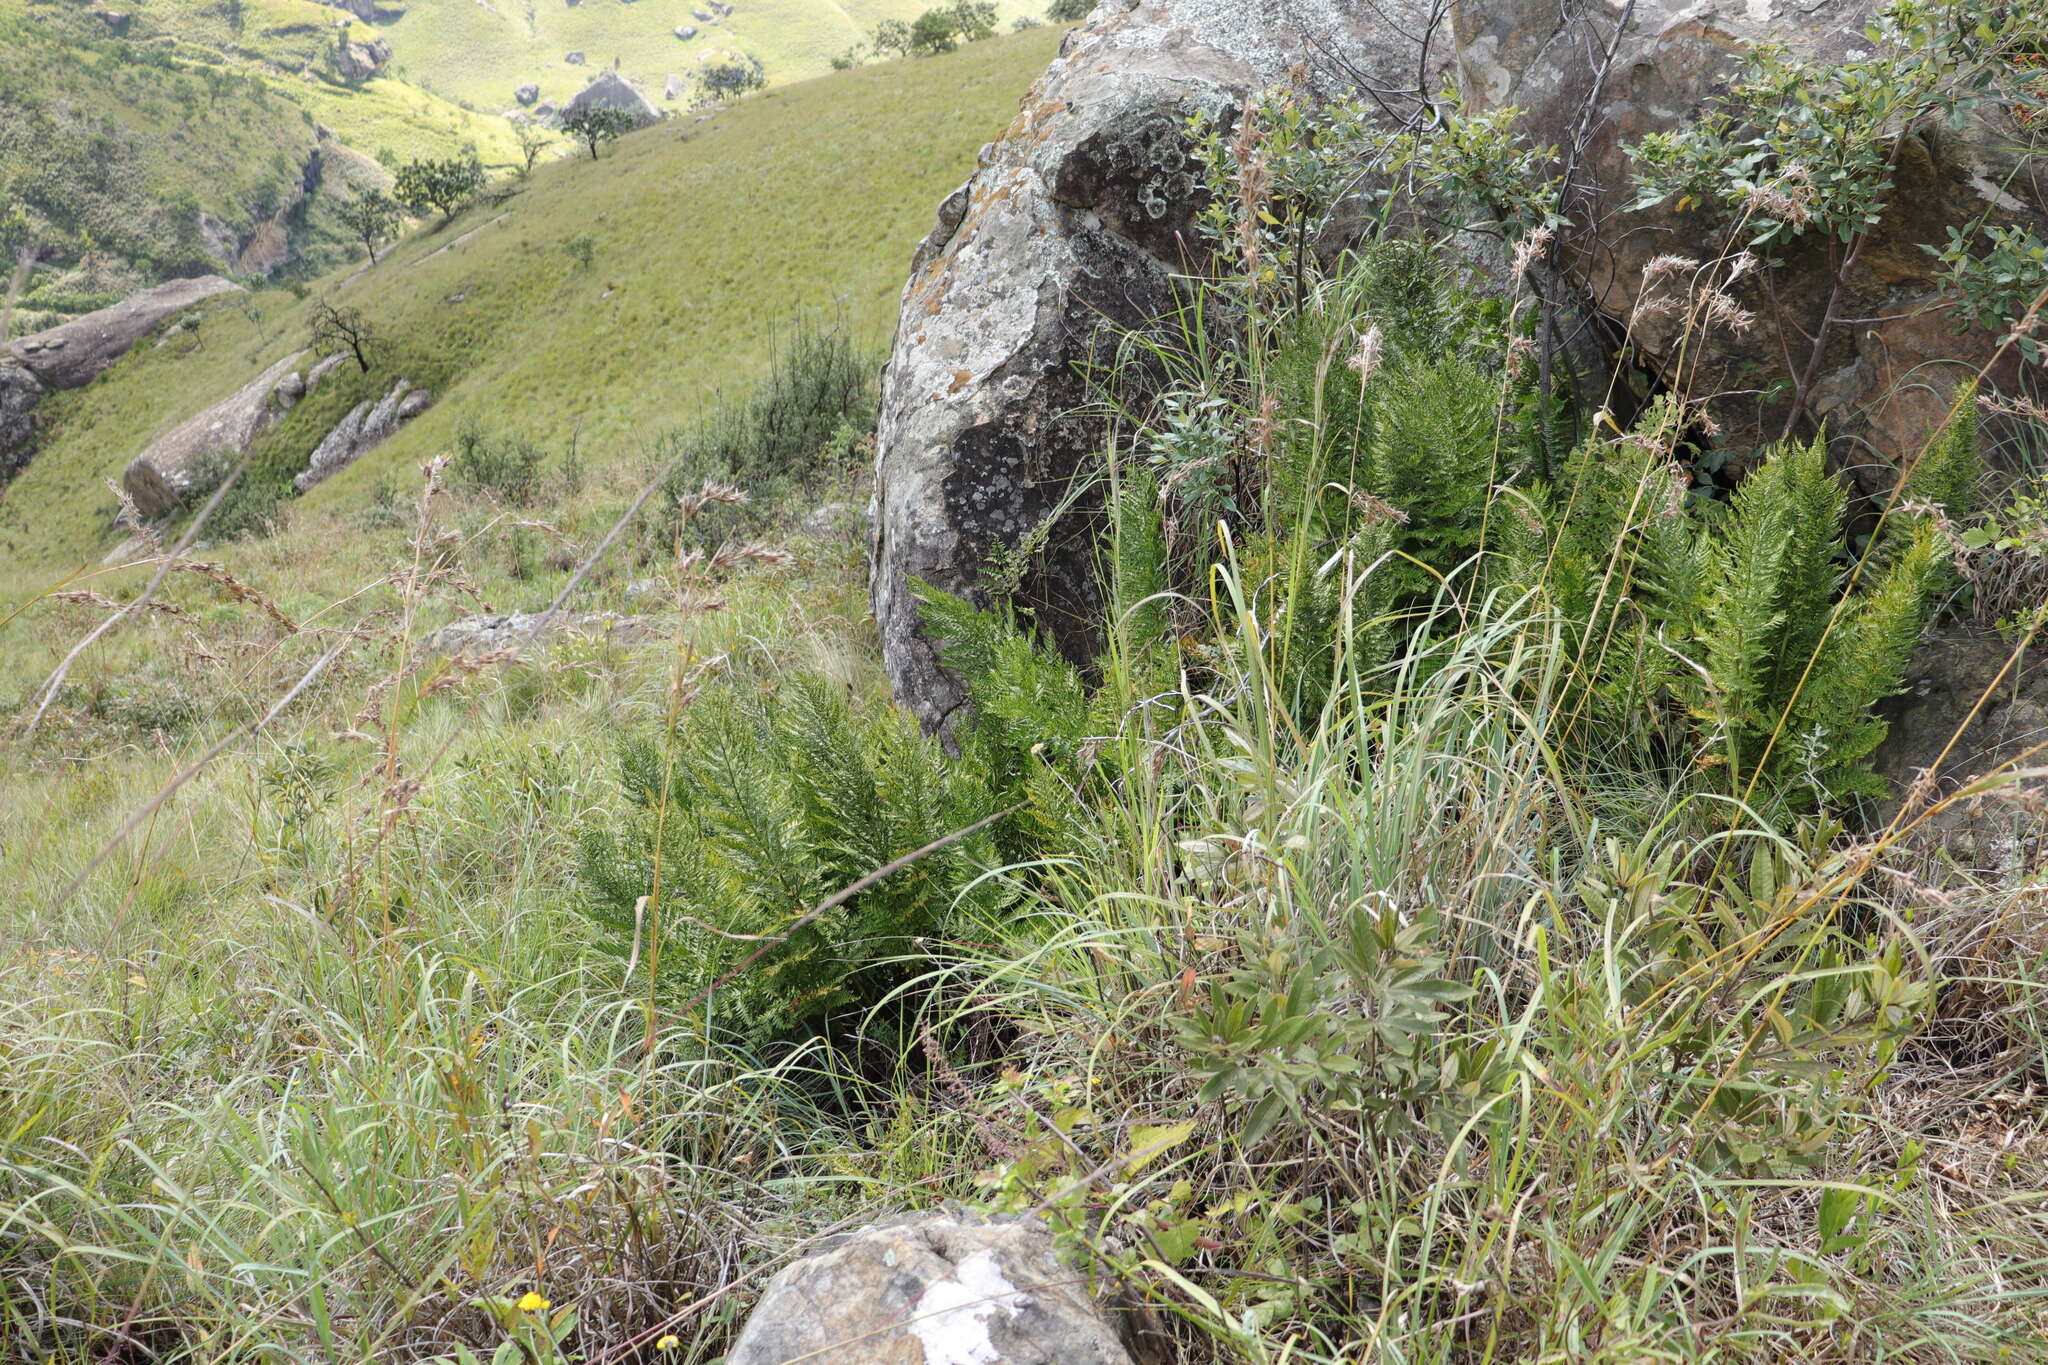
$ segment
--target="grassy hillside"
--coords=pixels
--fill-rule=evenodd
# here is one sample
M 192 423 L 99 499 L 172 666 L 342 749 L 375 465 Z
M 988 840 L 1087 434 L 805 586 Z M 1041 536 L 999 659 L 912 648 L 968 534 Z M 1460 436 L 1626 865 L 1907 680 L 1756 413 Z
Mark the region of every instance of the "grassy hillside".
M 377 373 L 338 385 L 274 432 L 271 452 L 281 466 L 302 461 L 336 406 L 400 373 L 436 389 L 436 405 L 367 461 L 317 489 L 298 506 L 307 513 L 358 504 L 386 470 L 408 470 L 449 443 L 466 420 L 559 449 L 573 438 L 595 471 L 631 461 L 660 430 L 689 421 L 724 392 L 744 391 L 799 312 L 836 319 L 871 345 L 886 339 L 908 254 L 929 225 L 933 205 L 965 175 L 979 146 L 1000 127 L 1058 40 L 1050 30 L 994 39 L 927 62 L 874 66 L 750 98 L 706 120 L 662 125 L 623 139 L 596 164 L 584 157 L 543 166 L 503 204 L 479 204 L 452 222 L 416 232 L 369 271 L 342 270 L 305 293 L 269 290 L 215 307 L 200 334 L 140 350 L 90 387 L 50 403 L 51 429 L 34 463 L 0 494 L 0 547 L 21 566 L 83 563 L 105 551 L 115 505 L 103 486 L 154 436 L 304 343 L 307 315 L 320 297 L 365 310 L 387 340 Z M 588 238 L 587 268 L 565 248 Z
M 930 0 L 738 0 L 726 16 L 702 0 L 585 0 L 572 6 L 560 0 L 491 0 L 487 3 L 415 3 L 382 27 L 402 75 L 424 88 L 482 110 L 512 108 L 515 87 L 529 81 L 539 84 L 543 99 L 559 101 L 580 90 L 589 71 L 618 62 L 622 70 L 658 98 L 670 72 L 685 77 L 712 54 L 748 54 L 760 57 L 773 84 L 824 74 L 831 57 L 859 43 L 883 18 L 911 19 L 932 5 Z M 1038 0 L 1000 0 L 1001 22 L 1043 12 Z M 588 65 L 579 67 L 563 61 L 571 51 L 584 52 Z M 675 36 L 677 28 L 697 28 L 696 36 L 685 41 Z

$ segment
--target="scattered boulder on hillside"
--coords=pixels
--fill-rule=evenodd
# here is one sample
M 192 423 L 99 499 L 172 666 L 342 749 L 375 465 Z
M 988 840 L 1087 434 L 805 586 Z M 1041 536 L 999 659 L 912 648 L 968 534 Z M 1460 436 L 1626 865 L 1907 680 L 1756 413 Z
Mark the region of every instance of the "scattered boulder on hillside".
M 664 85 L 664 97 L 666 101 L 672 102 L 678 99 L 687 92 L 688 87 L 686 82 L 676 73 L 669 73 L 666 77 Z
M 1100 445 L 1082 363 L 1109 360 L 1110 327 L 1146 325 L 1169 308 L 1175 276 L 1186 272 L 1202 193 L 1186 127 L 1196 113 L 1225 117 L 1299 65 L 1320 81 L 1338 60 L 1394 89 L 1414 80 L 1416 57 L 1400 30 L 1422 31 L 1403 4 L 1372 6 L 1362 0 L 1143 0 L 1130 8 L 1104 6 L 1086 28 L 1074 30 L 1002 139 L 984 152 L 979 169 L 940 209 L 938 225 L 916 252 L 883 388 L 872 522 L 874 606 L 892 685 L 927 727 L 948 728 L 966 697 L 921 630 L 911 580 L 974 598 L 991 552 L 1013 544 L 1052 513 Z M 1064 519 L 1023 583 L 1019 598 L 1072 658 L 1091 654 L 1100 607 L 1086 516 Z
M 402 16 L 403 11 L 380 8 L 373 0 L 319 0 L 324 4 L 347 12 L 365 23 L 380 25 Z
M 560 118 L 566 120 L 582 110 L 595 107 L 610 107 L 627 113 L 638 127 L 661 121 L 665 114 L 636 86 L 616 70 L 605 69 L 562 107 Z
M 898 1362 L 902 1365 L 1129 1365 L 1130 1355 L 1080 1279 L 1058 1261 L 1047 1229 L 1035 1219 L 987 1218 L 962 1210 L 885 1219 L 783 1269 L 768 1284 L 727 1361 L 729 1365 L 786 1365 L 797 1360 Z
M 126 36 L 131 28 L 133 17 L 131 13 L 107 9 L 94 11 L 95 16 L 116 36 Z
M 27 367 L 4 357 L 0 357 L 0 485 L 27 463 L 31 455 L 36 428 L 34 408 L 46 392 L 45 387 Z
M 374 78 L 391 59 L 392 51 L 388 43 L 380 38 L 365 42 L 347 42 L 338 46 L 335 55 L 336 69 L 343 79 L 351 83 L 359 83 Z
M 564 60 L 566 64 L 575 65 L 582 65 L 586 63 L 586 54 L 581 51 L 571 51 L 565 55 Z
M 540 90 L 538 84 L 530 82 L 519 85 L 514 93 L 516 102 L 522 106 L 531 106 L 539 100 Z
M 1724 252 L 1728 228 L 1715 217 L 1662 205 L 1636 210 L 1627 143 L 1693 123 L 1725 87 L 1742 50 L 1763 42 L 1783 43 L 1794 56 L 1825 63 L 1861 57 L 1878 0 L 1816 0 L 1793 11 L 1765 0 L 1638 0 L 1617 42 L 1613 10 L 1534 0 L 1461 0 L 1452 9 L 1462 88 L 1481 111 L 1516 106 L 1534 143 L 1570 148 L 1582 137 L 1572 188 L 1576 220 L 1602 224 L 1597 233 L 1564 235 L 1566 280 L 1608 319 L 1632 316 L 1651 260 L 1671 253 L 1709 262 Z M 1959 334 L 1937 261 L 1922 249 L 1981 219 L 2048 234 L 2048 188 L 2026 164 L 2026 141 L 1992 102 L 1964 110 L 1954 125 L 1933 119 L 1900 141 L 1888 212 L 1861 252 L 1836 316 L 1857 322 L 1832 328 L 1809 404 L 1846 464 L 1883 484 L 1945 418 L 1952 380 L 1991 359 L 1999 340 L 1987 332 Z M 1788 392 L 1758 396 L 1757 357 L 1789 355 L 1796 370 L 1805 369 L 1832 290 L 1834 272 L 1818 232 L 1777 250 L 1785 264 L 1736 283 L 1733 293 L 1754 319 L 1748 330 L 1688 327 L 1675 315 L 1636 316 L 1631 341 L 1653 369 L 1668 370 L 1681 349 L 1693 393 L 1725 395 L 1710 407 L 1724 447 L 1740 452 L 1777 437 L 1790 403 Z M 2021 361 L 2015 347 L 1989 379 L 2006 393 L 2019 385 Z M 1614 47 L 1603 81 L 1587 52 L 1602 53 Z
M 211 275 L 172 281 L 135 292 L 118 303 L 10 343 L 5 353 L 30 370 L 47 389 L 76 389 L 96 377 L 156 328 L 216 294 L 241 291 L 241 286 L 219 276 Z
M 408 380 L 400 378 L 382 399 L 358 403 L 322 440 L 309 457 L 307 468 L 295 477 L 294 486 L 304 492 L 344 468 L 396 432 L 402 424 L 430 406 L 432 397 L 427 391 L 413 388 Z
M 519 648 L 533 643 L 546 613 L 513 613 L 463 617 L 430 633 L 424 643 L 428 650 L 445 655 L 473 655 Z M 667 631 L 662 622 L 653 617 L 607 613 L 558 613 L 549 624 L 550 639 L 559 634 L 600 639 L 610 643 L 637 643 L 666 637 Z
M 673 30 L 675 38 L 686 41 L 693 40 L 701 32 L 697 26 L 679 26 Z
M 236 457 L 244 453 L 346 355 L 330 356 L 302 375 L 297 368 L 305 353 L 297 352 L 272 365 L 231 396 L 193 416 L 155 440 L 129 464 L 122 477 L 122 486 L 144 516 L 154 518 L 174 511 L 190 488 L 192 477 L 205 457 L 221 451 Z

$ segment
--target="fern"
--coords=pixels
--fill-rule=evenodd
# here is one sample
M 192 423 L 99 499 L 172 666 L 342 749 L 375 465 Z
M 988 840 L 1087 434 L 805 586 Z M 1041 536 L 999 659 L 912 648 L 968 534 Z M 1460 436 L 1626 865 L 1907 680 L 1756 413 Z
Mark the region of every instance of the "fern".
M 827 896 L 886 864 L 983 818 L 992 808 L 985 789 L 894 709 L 857 710 L 823 679 L 796 675 L 771 694 L 716 687 L 699 697 L 672 736 L 630 738 L 621 747 L 620 782 L 631 812 L 618 828 L 592 829 L 583 838 L 584 909 L 610 948 L 656 967 L 673 995 L 690 999 L 716 984 L 765 941 L 773 947 L 712 997 L 721 1026 L 757 1042 L 822 1030 L 842 1011 L 870 1009 L 915 974 L 918 940 L 945 936 L 957 916 L 993 911 L 1001 894 L 981 874 L 997 860 L 994 842 L 984 832 L 928 856 L 816 918 L 805 918 Z

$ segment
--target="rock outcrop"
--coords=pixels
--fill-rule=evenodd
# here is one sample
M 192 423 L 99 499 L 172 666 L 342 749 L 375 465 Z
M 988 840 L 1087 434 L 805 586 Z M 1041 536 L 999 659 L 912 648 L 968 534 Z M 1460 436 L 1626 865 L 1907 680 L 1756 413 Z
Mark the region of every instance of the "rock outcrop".
M 294 486 L 304 492 L 349 465 L 397 431 L 402 424 L 427 408 L 432 400 L 427 390 L 413 388 L 408 380 L 400 378 L 380 400 L 359 402 L 323 439 L 310 455 L 307 468 L 295 477 Z
M 217 294 L 240 291 L 241 287 L 218 275 L 170 281 L 136 292 L 118 303 L 41 332 L 13 341 L 6 350 L 15 361 L 30 370 L 46 388 L 65 389 L 79 387 L 96 377 L 161 324 Z
M 190 418 L 152 442 L 125 470 L 121 484 L 143 516 L 155 518 L 175 510 L 191 487 L 192 478 L 207 456 L 220 452 L 239 457 L 288 410 L 327 375 L 345 355 L 330 356 L 302 375 L 297 367 L 306 354 L 299 351 L 275 363 L 234 394 Z
M 1105 6 L 1067 41 L 1000 140 L 985 150 L 974 176 L 942 204 L 937 225 L 915 255 L 883 388 L 874 494 L 872 591 L 886 665 L 897 694 L 928 727 L 947 728 L 965 697 L 921 631 L 912 580 L 978 599 L 984 564 L 1049 517 L 1098 448 L 1099 424 L 1077 414 L 1091 399 L 1081 367 L 1107 358 L 1115 328 L 1141 328 L 1164 312 L 1194 256 L 1193 223 L 1203 201 L 1186 127 L 1196 113 L 1227 118 L 1248 98 L 1304 66 L 1312 79 L 1337 84 L 1339 61 L 1395 87 L 1414 80 L 1415 53 L 1396 27 L 1414 20 L 1403 4 L 1369 5 L 1361 0 L 1143 0 L 1131 7 Z M 1052 527 L 1050 543 L 1022 584 L 1018 601 L 1073 658 L 1091 653 L 1099 608 L 1085 507 Z
M 98 376 L 143 338 L 167 321 L 214 295 L 241 289 L 218 275 L 172 281 L 137 292 L 114 305 L 17 340 L 0 349 L 0 482 L 10 477 L 31 459 L 37 426 L 35 409 L 48 390 L 80 387 Z
M 559 117 L 564 120 L 587 108 L 606 107 L 622 110 L 633 119 L 636 127 L 643 127 L 661 120 L 664 116 L 661 110 L 635 85 L 615 70 L 606 69 L 563 105 Z
M 539 100 L 540 91 L 537 83 L 528 82 L 517 87 L 515 91 L 515 99 L 520 106 L 532 106 Z
M 34 409 L 47 390 L 28 368 L 10 359 L 0 358 L 0 484 L 4 482 L 26 464 L 32 453 L 36 426 Z
M 786 1365 L 790 1362 L 889 1362 L 893 1365 L 1129 1365 L 1129 1355 L 1075 1273 L 1059 1264 L 1048 1233 L 1035 1221 L 986 1219 L 973 1214 L 948 1212 L 900 1218 L 872 1226 L 779 1272 L 768 1285 L 727 1361 L 729 1365 Z
M 374 39 L 366 42 L 342 42 L 337 48 L 335 54 L 335 67 L 343 80 L 352 84 L 367 81 L 378 75 L 391 58 L 392 50 L 387 42 L 381 39 Z
M 1579 228 L 1562 236 L 1564 274 L 1595 311 L 1615 320 L 1631 318 L 1651 260 L 1669 253 L 1709 262 L 1722 252 L 1727 224 L 1706 214 L 1665 205 L 1635 210 L 1629 146 L 1648 134 L 1690 125 L 1724 89 L 1744 49 L 1769 40 L 1822 65 L 1864 57 L 1877 0 L 1820 0 L 1794 8 L 1779 0 L 1636 0 L 1617 35 L 1617 11 L 1604 6 L 1558 6 L 1549 0 L 1456 0 L 1453 15 L 1462 87 L 1480 110 L 1516 106 L 1534 143 L 1559 147 L 1574 168 L 1568 206 Z M 1876 490 L 1943 422 L 1953 383 L 1993 357 L 1997 337 L 1959 333 L 1932 257 L 1922 250 L 1981 217 L 2048 233 L 2048 196 L 2039 173 L 2019 173 L 2026 141 L 1989 102 L 1952 125 L 1934 119 L 1902 138 L 1886 215 L 1859 255 L 1836 313 L 1855 324 L 1832 326 L 1815 375 L 1809 412 L 1826 423 L 1839 460 Z M 1682 344 L 1690 393 L 1708 396 L 1722 446 L 1739 453 L 1776 437 L 1786 417 L 1785 360 L 1803 373 L 1827 310 L 1834 274 L 1817 233 L 1783 248 L 1784 266 L 1736 282 L 1735 298 L 1755 318 L 1748 330 L 1686 328 L 1680 315 L 1636 316 L 1631 334 L 1638 353 L 1657 370 L 1674 370 Z M 2008 392 L 2021 381 L 2018 354 L 2009 354 L 1992 380 Z

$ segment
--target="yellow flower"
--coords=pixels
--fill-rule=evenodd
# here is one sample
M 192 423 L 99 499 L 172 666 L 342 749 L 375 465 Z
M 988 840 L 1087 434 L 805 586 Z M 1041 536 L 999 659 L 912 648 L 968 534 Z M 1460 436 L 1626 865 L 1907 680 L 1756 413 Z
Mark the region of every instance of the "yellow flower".
M 656 1343 L 656 1348 L 661 1351 L 672 1351 L 678 1349 L 680 1344 L 679 1339 L 675 1334 L 669 1334 L 661 1337 Z
M 516 1307 L 522 1312 L 542 1312 L 551 1307 L 551 1301 L 536 1291 L 527 1291 L 517 1302 Z

